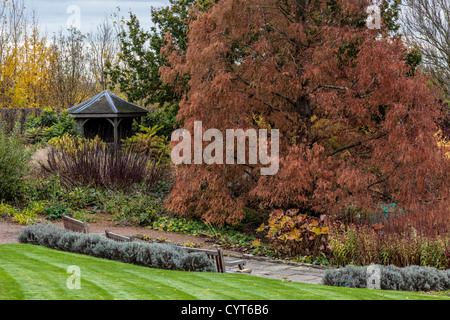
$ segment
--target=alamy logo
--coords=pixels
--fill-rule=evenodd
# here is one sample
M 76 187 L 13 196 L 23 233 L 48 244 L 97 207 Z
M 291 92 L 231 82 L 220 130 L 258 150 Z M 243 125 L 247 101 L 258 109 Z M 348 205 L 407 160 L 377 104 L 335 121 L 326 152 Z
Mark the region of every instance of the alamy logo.
M 69 290 L 74 290 L 74 289 L 78 290 L 81 289 L 81 270 L 78 266 L 74 265 L 72 265 L 67 268 L 67 273 L 71 274 L 71 276 L 69 276 L 67 280 L 66 285 Z
M 367 276 L 367 288 L 370 289 L 381 289 L 381 270 L 379 266 L 377 265 L 369 265 L 366 272 Z
M 368 29 L 381 29 L 381 10 L 379 6 L 377 5 L 371 5 L 367 7 L 366 12 L 368 16 L 366 23 Z
M 270 148 L 269 145 L 269 133 L 267 129 L 260 129 L 257 133 L 257 129 L 249 129 L 245 131 L 242 129 L 227 129 L 225 135 L 225 146 L 223 134 L 219 129 L 208 129 L 203 134 L 202 121 L 194 121 L 194 144 L 192 149 L 192 143 L 191 133 L 185 129 L 179 129 L 172 132 L 171 141 L 176 142 L 180 142 L 172 149 L 171 156 L 172 162 L 177 165 L 184 164 L 206 164 L 210 165 L 215 164 L 245 164 L 254 165 L 258 164 L 258 160 L 261 165 L 266 166 L 261 168 L 261 175 L 275 175 L 279 169 L 279 129 L 270 129 Z M 248 141 L 248 164 L 246 161 L 246 141 Z M 206 146 L 203 150 L 203 142 L 212 142 Z M 193 160 L 192 157 L 192 151 L 193 149 Z
M 71 5 L 67 7 L 66 12 L 66 13 L 70 15 L 66 22 L 67 28 L 70 29 L 70 28 L 81 29 L 81 9 L 79 6 L 75 5 Z

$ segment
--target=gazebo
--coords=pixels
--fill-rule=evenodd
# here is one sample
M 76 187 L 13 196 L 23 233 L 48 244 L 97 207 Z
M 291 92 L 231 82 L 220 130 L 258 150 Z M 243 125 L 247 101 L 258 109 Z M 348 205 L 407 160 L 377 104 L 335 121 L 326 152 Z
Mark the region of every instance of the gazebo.
M 132 129 L 132 125 L 135 118 L 139 123 L 142 117 L 146 115 L 148 111 L 124 100 L 108 91 L 104 91 L 86 101 L 67 110 L 75 119 L 80 130 L 84 137 L 91 138 L 98 136 L 106 142 L 118 145 L 120 140 L 130 136 Z

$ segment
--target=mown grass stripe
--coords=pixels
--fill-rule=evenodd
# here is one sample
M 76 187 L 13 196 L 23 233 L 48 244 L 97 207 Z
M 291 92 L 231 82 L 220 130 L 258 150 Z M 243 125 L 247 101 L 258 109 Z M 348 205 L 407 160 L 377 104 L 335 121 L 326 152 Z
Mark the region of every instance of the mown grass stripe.
M 122 271 L 140 280 L 140 285 L 145 286 L 149 286 L 158 293 L 159 299 L 173 299 L 174 295 L 180 297 L 185 300 L 194 300 L 198 299 L 197 295 L 193 295 L 190 290 L 186 291 L 181 288 L 179 283 L 173 281 L 173 274 L 177 271 L 169 271 L 170 277 L 165 277 L 164 271 L 168 270 L 161 270 L 144 267 L 140 266 L 135 266 L 138 268 L 128 268 Z M 139 268 L 151 269 L 151 273 L 144 272 Z
M 312 297 L 312 299 L 341 300 L 382 300 L 399 299 L 403 300 L 414 299 L 434 299 L 428 296 L 414 292 L 405 292 L 384 290 L 368 289 L 354 288 L 334 287 L 317 285 L 307 284 L 303 284 L 302 290 L 312 296 L 316 296 L 316 298 Z M 291 290 L 295 290 L 295 285 L 290 284 Z
M 160 281 L 149 281 L 150 277 L 143 283 L 132 279 L 135 278 L 139 279 L 144 274 L 147 267 L 125 264 L 120 262 L 90 257 L 79 254 L 60 251 L 55 250 L 54 252 L 59 252 L 70 258 L 63 261 L 59 260 L 55 261 L 52 255 L 48 254 L 49 250 L 44 247 L 36 246 L 31 253 L 29 250 L 22 250 L 20 260 L 26 261 L 27 266 L 31 260 L 35 260 L 34 266 L 39 269 L 44 270 L 46 265 L 55 268 L 63 273 L 64 277 L 61 282 L 65 285 L 67 279 L 70 275 L 66 273 L 67 266 L 76 265 L 80 267 L 81 271 L 81 277 L 82 291 L 76 290 L 69 291 L 75 299 L 83 292 L 84 295 L 89 294 L 89 291 L 97 291 L 91 298 L 100 299 L 165 299 L 170 299 L 177 296 L 181 299 L 196 298 L 180 291 L 177 284 L 170 286 Z M 34 277 L 31 270 L 29 270 L 25 267 L 21 267 L 22 263 L 19 263 L 16 269 L 23 275 L 31 272 L 27 277 Z M 130 273 L 128 268 L 137 270 L 133 273 L 136 277 L 117 277 L 117 274 Z M 96 264 L 91 263 L 91 259 L 96 259 Z M 52 283 L 48 277 L 46 284 Z M 89 284 L 97 289 L 91 290 Z M 133 287 L 132 293 L 128 291 L 130 287 Z M 45 258 L 45 263 L 38 263 Z M 86 262 L 89 262 L 89 266 L 85 268 Z M 154 286 L 147 286 L 151 283 Z M 122 292 L 127 292 L 126 296 Z
M 2 299 L 44 299 L 67 300 L 71 299 L 98 300 L 104 299 L 137 300 L 145 299 L 162 300 L 274 300 L 281 299 L 288 300 L 337 299 L 341 300 L 366 299 L 441 299 L 450 300 L 449 296 L 436 296 L 407 292 L 342 288 L 298 283 L 239 274 L 226 274 L 173 271 L 156 269 L 50 249 L 40 246 L 19 244 L 0 245 L 0 288 L 4 288 L 7 293 Z M 68 290 L 66 285 L 69 275 L 66 267 L 70 265 L 78 265 L 81 269 L 81 290 Z
M 63 293 L 62 284 L 64 280 L 61 276 L 61 269 L 53 266 L 50 263 L 42 261 L 38 259 L 34 259 L 25 251 L 23 252 L 14 252 L 14 263 L 9 263 L 11 271 L 9 271 L 9 275 L 15 279 L 15 281 L 20 283 L 17 289 L 22 290 L 24 294 L 24 299 L 32 299 L 32 297 L 39 298 L 40 293 L 44 291 L 50 293 L 50 299 L 55 299 Z M 48 286 L 53 289 L 49 292 L 45 289 Z
M 8 265 L 0 264 L 0 300 L 11 299 L 25 299 L 24 293 L 21 289 L 19 282 L 6 271 L 8 269 Z
M 61 260 L 46 252 L 45 248 L 38 247 L 37 250 L 15 250 L 11 255 L 17 257 L 14 261 L 14 267 L 10 273 L 20 282 L 22 286 L 26 286 L 28 290 L 24 290 L 26 299 L 40 299 L 43 294 L 45 295 L 44 299 L 52 299 L 56 300 L 63 296 L 67 299 L 81 299 L 86 293 L 93 298 L 99 298 L 103 299 L 112 298 L 107 291 L 98 286 L 94 283 L 83 278 L 83 295 L 77 290 L 67 288 L 67 281 L 70 275 L 67 271 L 67 267 L 80 262 L 77 256 L 69 256 L 69 259 Z M 28 279 L 25 283 L 22 279 Z M 81 255 L 81 260 L 85 258 Z M 46 290 L 46 288 L 51 288 L 51 290 Z

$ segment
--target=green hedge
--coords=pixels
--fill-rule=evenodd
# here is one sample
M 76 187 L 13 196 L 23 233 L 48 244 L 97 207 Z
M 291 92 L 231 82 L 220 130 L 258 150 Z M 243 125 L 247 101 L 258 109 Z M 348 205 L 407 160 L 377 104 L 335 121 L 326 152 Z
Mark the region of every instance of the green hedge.
M 20 135 L 18 123 L 17 123 L 11 132 L 6 132 L 8 131 L 5 124 L 0 121 L 0 201 L 4 200 L 9 201 L 20 200 L 24 197 L 26 183 L 24 178 L 29 173 L 29 163 L 31 159 L 31 152 L 25 147 L 24 142 Z
M 19 235 L 19 242 L 40 245 L 54 249 L 76 253 L 84 254 L 96 257 L 155 268 L 171 270 L 202 272 L 208 271 L 210 272 L 217 271 L 214 262 L 203 253 L 189 253 L 184 249 L 178 246 L 167 244 L 135 242 L 117 242 L 98 234 L 86 234 L 68 231 L 52 224 L 36 224 L 24 228 Z

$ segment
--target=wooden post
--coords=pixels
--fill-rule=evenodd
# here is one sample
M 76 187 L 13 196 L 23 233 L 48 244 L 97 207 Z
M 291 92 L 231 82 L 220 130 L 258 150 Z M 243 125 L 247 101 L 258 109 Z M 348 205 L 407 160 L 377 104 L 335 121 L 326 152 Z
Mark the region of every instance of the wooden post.
M 114 144 L 117 145 L 118 145 L 119 139 L 118 132 L 118 128 L 122 119 L 114 118 L 112 120 L 108 118 L 106 119 L 113 125 L 114 139 Z
M 85 137 L 84 126 L 90 119 L 76 119 L 76 130 L 80 132 L 81 136 Z
M 114 118 L 114 144 L 117 145 L 118 145 L 118 123 L 117 118 Z

